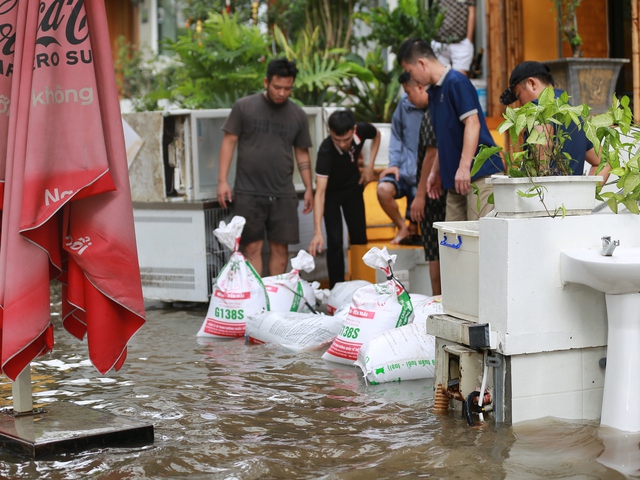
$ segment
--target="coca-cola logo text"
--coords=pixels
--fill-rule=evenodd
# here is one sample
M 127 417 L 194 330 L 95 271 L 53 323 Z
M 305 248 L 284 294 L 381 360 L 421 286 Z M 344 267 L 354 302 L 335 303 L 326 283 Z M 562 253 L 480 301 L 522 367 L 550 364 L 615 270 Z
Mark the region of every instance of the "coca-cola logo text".
M 54 33 L 63 27 L 67 43 L 71 45 L 78 45 L 84 42 L 88 37 L 87 19 L 83 8 L 84 0 L 54 0 L 49 4 L 42 2 L 40 4 L 40 22 L 38 30 L 38 37 L 36 43 L 46 47 L 54 43 L 60 45 Z
M 13 55 L 15 43 L 15 25 L 14 25 L 17 15 L 17 6 L 18 0 L 0 0 L 0 51 L 3 56 L 8 56 Z

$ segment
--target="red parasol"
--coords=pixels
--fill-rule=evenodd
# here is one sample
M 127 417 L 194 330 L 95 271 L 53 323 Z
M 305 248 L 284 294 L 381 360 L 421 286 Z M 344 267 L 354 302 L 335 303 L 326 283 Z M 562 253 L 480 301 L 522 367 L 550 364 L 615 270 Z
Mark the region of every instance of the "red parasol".
M 0 113 L 3 94 L 11 100 L 7 139 L 3 213 L 0 243 L 1 368 L 13 381 L 33 359 L 53 348 L 53 329 L 50 320 L 49 281 L 59 277 L 63 283 L 63 322 L 66 329 L 79 339 L 87 337 L 90 359 L 101 373 L 120 368 L 125 359 L 127 342 L 144 323 L 144 308 L 137 255 L 125 147 L 104 5 L 101 0 L 6 0 L 0 3 L 0 52 L 6 74 L 13 36 L 15 43 L 10 95 L 1 89 L 5 86 L 0 79 Z

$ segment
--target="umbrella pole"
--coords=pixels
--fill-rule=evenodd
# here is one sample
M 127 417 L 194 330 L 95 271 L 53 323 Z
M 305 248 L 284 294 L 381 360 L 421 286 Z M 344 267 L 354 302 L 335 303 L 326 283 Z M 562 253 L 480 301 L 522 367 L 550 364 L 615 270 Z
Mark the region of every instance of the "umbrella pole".
M 14 414 L 33 413 L 33 405 L 31 379 L 30 363 L 18 376 L 12 385 L 13 397 L 13 404 Z

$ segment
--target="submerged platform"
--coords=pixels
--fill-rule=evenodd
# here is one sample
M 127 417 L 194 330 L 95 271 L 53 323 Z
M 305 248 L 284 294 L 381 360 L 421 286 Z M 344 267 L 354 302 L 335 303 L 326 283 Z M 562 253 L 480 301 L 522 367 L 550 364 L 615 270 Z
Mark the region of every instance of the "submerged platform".
M 0 447 L 19 456 L 34 459 L 44 456 L 84 450 L 97 447 L 121 447 L 131 445 L 141 445 L 153 443 L 154 437 L 153 425 L 143 423 L 102 411 L 61 401 L 36 410 L 34 414 L 14 416 L 11 410 L 0 411 Z

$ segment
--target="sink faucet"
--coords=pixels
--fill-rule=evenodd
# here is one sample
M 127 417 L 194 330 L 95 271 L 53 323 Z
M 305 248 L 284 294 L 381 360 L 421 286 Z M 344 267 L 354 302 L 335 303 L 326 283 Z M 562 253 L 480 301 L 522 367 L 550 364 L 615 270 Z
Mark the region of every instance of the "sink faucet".
M 621 241 L 617 240 L 612 241 L 610 236 L 604 236 L 601 238 L 602 242 L 602 246 L 601 255 L 606 256 L 612 256 L 613 252 L 617 246 L 619 246 L 620 242 Z

